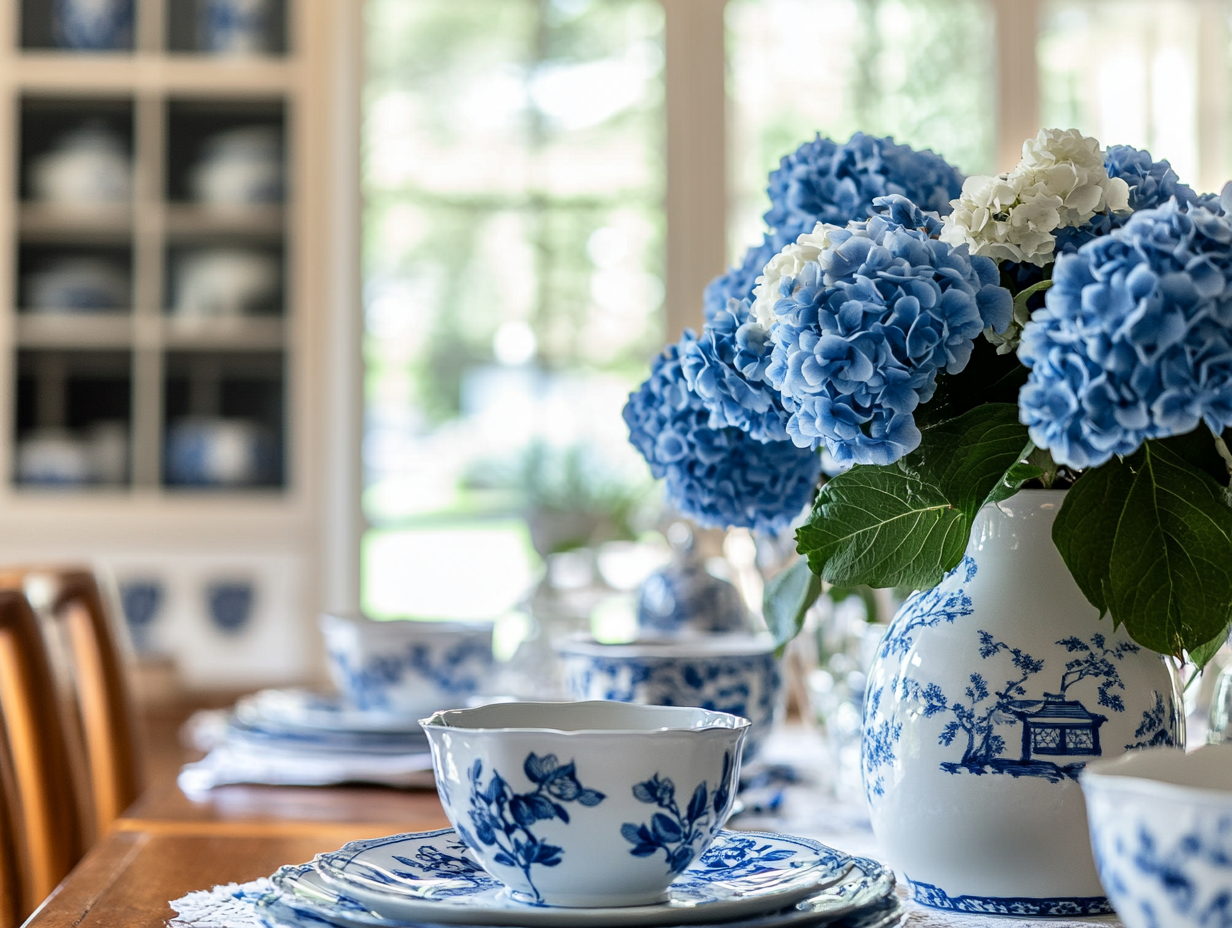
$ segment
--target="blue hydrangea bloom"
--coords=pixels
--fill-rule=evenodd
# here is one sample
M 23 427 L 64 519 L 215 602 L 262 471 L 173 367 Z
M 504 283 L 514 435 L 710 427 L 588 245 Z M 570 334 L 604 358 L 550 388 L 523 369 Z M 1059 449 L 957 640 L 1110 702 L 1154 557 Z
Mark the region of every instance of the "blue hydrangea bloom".
M 788 441 L 761 443 L 736 428 L 710 428 L 710 413 L 688 386 L 680 360 L 696 339 L 687 331 L 679 343 L 666 349 L 652 365 L 650 378 L 630 396 L 622 414 L 630 430 L 630 441 L 646 459 L 655 478 L 665 477 L 668 499 L 682 513 L 707 526 L 740 526 L 766 532 L 780 532 L 809 504 L 820 473 L 819 456 Z
M 764 216 L 767 226 L 785 242 L 792 242 L 800 233 L 812 231 L 818 221 L 840 225 L 874 216 L 874 199 L 894 194 L 905 196 L 923 209 L 946 215 L 950 210 L 949 202 L 961 194 L 963 175 L 931 150 L 916 151 L 908 146 L 896 144 L 892 138 L 877 138 L 858 132 L 842 146 L 820 135 L 781 160 L 780 167 L 770 175 L 768 192 L 772 206 Z
M 1050 449 L 1056 461 L 1075 468 L 1098 466 L 1116 455 L 1132 454 L 1144 439 L 1186 434 L 1204 421 L 1217 432 L 1232 425 L 1232 222 L 1197 205 L 1186 209 L 1175 199 L 1158 208 L 1136 212 L 1123 227 L 1056 261 L 1053 286 L 1047 291 L 1045 305 L 1025 327 L 1018 355 L 1031 372 L 1020 394 L 1020 416 L 1036 445 Z
M 788 417 L 779 392 L 766 382 L 765 374 L 773 349 L 769 332 L 750 317 L 751 306 L 748 300 L 731 299 L 727 307 L 708 320 L 698 340 L 690 342 L 682 350 L 681 363 L 689 387 L 701 400 L 710 413 L 711 428 L 734 427 L 746 432 L 757 441 L 787 441 L 786 425 Z
M 831 247 L 796 276 L 782 279 L 772 330 L 774 349 L 766 377 L 781 390 L 790 417 L 786 429 L 796 445 L 815 448 L 824 443 L 837 464 L 890 464 L 917 447 L 921 437 L 912 417 L 916 407 L 932 398 L 937 370 L 958 374 L 969 361 L 975 339 L 987 326 L 1001 332 L 1009 324 L 1013 297 L 998 285 L 999 273 L 991 258 L 970 256 L 966 245 L 956 248 L 933 238 L 941 223 L 901 196 L 879 199 L 877 206 L 885 213 L 830 234 Z
M 707 323 L 718 313 L 726 310 L 731 299 L 742 300 L 751 299 L 757 278 L 762 275 L 765 266 L 787 242 L 768 232 L 761 243 L 748 249 L 741 264 L 713 279 L 704 290 L 703 299 L 704 319 Z
M 1198 201 L 1198 196 L 1189 186 L 1182 183 L 1167 160 L 1154 161 L 1150 153 L 1127 145 L 1115 145 L 1107 148 L 1105 155 L 1105 166 L 1109 177 L 1124 179 L 1129 187 L 1129 207 L 1133 211 L 1156 208 L 1174 198 L 1184 206 Z M 1083 245 L 1125 224 L 1131 214 L 1116 214 L 1104 211 L 1081 226 L 1057 230 L 1056 255 L 1073 253 Z

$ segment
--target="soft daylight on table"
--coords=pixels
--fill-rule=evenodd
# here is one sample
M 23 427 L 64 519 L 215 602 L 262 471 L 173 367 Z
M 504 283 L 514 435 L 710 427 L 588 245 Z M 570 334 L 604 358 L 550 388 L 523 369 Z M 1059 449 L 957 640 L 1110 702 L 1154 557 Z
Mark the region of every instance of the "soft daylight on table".
M 0 928 L 1212 928 L 1232 915 L 1232 0 L 12 0 L 0 14 L 0 100 L 8 117 L 7 194 L 0 196 L 0 292 L 8 295 L 0 339 L 0 550 Z

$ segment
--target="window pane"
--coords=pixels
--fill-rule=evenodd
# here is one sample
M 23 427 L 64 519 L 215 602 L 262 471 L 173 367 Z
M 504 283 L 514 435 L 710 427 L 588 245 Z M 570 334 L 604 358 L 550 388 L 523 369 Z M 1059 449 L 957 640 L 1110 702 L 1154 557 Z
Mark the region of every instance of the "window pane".
M 762 232 L 761 214 L 769 207 L 765 192 L 767 175 L 784 155 L 817 133 L 842 141 L 858 130 L 877 135 L 893 135 L 898 142 L 934 150 L 967 173 L 990 172 L 993 161 L 994 118 L 993 110 L 994 60 L 993 25 L 989 5 L 979 0 L 731 0 L 727 13 L 730 111 L 729 156 L 733 180 L 733 213 L 729 221 L 728 239 L 734 261 Z
M 626 439 L 619 408 L 662 339 L 663 138 L 662 11 L 658 0 L 368 0 L 364 145 L 366 358 L 365 513 L 376 529 L 365 541 L 365 606 L 381 614 L 490 615 L 501 596 L 509 606 L 524 592 L 535 560 L 520 516 L 538 496 L 609 496 L 647 478 Z M 490 571 L 486 558 L 500 559 L 500 571 Z
M 1042 6 L 1039 52 L 1042 121 L 1047 125 L 1074 127 L 1099 138 L 1102 144 L 1125 144 L 1148 149 L 1156 159 L 1167 158 L 1182 180 L 1199 189 L 1216 189 L 1229 170 L 1219 149 L 1221 128 L 1226 122 L 1227 5 L 1184 0 L 1048 0 Z M 1199 111 L 1209 106 L 1212 117 L 1200 126 Z M 1201 87 L 1200 75 L 1215 75 L 1209 86 Z M 1212 144 L 1203 155 L 1203 133 Z

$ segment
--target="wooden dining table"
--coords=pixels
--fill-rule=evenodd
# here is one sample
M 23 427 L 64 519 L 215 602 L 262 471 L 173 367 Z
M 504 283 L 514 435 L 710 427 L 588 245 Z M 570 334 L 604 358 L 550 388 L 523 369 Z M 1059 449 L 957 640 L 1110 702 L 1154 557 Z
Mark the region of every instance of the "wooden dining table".
M 195 756 L 179 748 L 175 736 L 176 719 L 152 722 L 147 739 L 150 747 L 146 790 L 27 922 L 27 928 L 160 928 L 176 914 L 167 903 L 194 891 L 232 882 L 244 883 L 268 875 L 282 865 L 300 863 L 352 840 L 396 833 L 445 827 L 449 824 L 434 790 L 354 786 L 312 787 L 233 785 L 215 788 L 201 801 L 191 800 L 180 791 L 175 780 L 181 763 Z

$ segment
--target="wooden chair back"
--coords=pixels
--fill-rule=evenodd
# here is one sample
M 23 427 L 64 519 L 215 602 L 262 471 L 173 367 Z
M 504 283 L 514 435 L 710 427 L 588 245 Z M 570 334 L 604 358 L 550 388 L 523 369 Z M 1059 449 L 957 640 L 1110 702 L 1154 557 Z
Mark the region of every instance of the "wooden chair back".
M 17 928 L 27 913 L 24 908 L 23 873 L 26 869 L 20 855 L 25 846 L 24 837 L 19 830 L 21 820 L 18 794 L 13 774 L 12 760 L 9 751 L 7 731 L 0 711 L 0 928 Z
M 88 771 L 89 814 L 84 817 L 87 832 L 103 834 L 141 792 L 142 778 L 135 709 L 126 678 L 120 640 L 98 580 L 90 569 L 74 567 L 56 568 L 50 567 L 0 570 L 0 588 L 25 588 L 35 578 L 49 584 L 47 603 L 49 615 L 61 626 L 71 665 L 67 674 L 71 678 L 81 730 L 79 738 L 68 737 L 83 745 Z
M 53 890 L 84 852 L 75 783 L 70 765 L 66 736 L 52 671 L 38 619 L 23 593 L 13 590 L 0 590 L 0 711 L 5 723 L 7 754 L 12 760 L 12 788 L 4 791 L 16 797 L 17 835 L 15 858 L 19 864 L 19 917 L 24 918 Z

